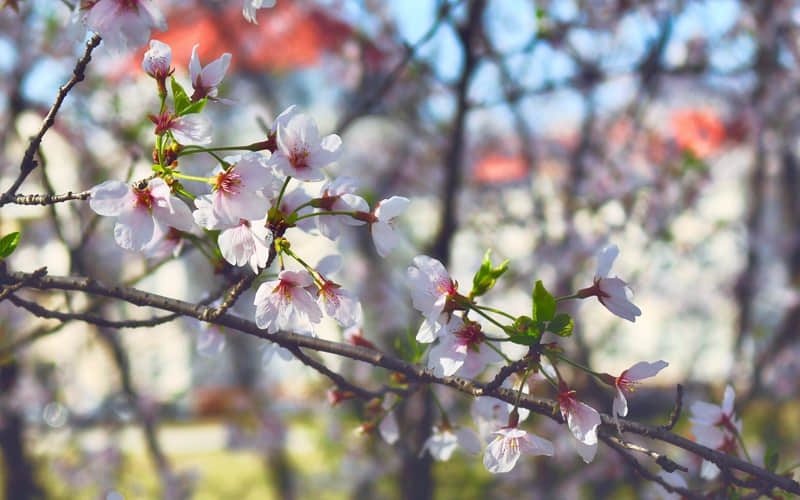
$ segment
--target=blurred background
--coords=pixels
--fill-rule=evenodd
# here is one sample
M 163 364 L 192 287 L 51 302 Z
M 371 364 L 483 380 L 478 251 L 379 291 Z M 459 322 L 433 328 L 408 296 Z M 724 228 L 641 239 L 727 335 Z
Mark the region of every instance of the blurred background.
M 400 224 L 406 242 L 387 259 L 378 259 L 366 230 L 352 230 L 337 241 L 292 232 L 292 246 L 312 263 L 336 252 L 344 257 L 337 279 L 361 298 L 365 313 L 363 336 L 390 353 L 404 353 L 422 318 L 410 306 L 405 269 L 420 252 L 440 258 L 459 282 L 468 284 L 488 247 L 495 262 L 510 259 L 510 272 L 487 298 L 491 305 L 519 315 L 529 310 L 532 285 L 540 278 L 554 295 L 566 295 L 591 284 L 597 250 L 612 242 L 622 250 L 613 270 L 633 287 L 642 315 L 635 324 L 615 318 L 594 300 L 572 305 L 576 320 L 575 336 L 562 344 L 574 358 L 602 372 L 617 374 L 638 361 L 667 360 L 670 366 L 631 397 L 631 418 L 665 424 L 678 383 L 686 385 L 685 406 L 697 399 L 719 403 L 725 383 L 734 385 L 750 453 L 759 464 L 767 449 L 780 451 L 780 468 L 797 462 L 800 300 L 800 164 L 800 2 L 749 2 L 721 0 L 632 2 L 623 0 L 326 1 L 278 0 L 276 7 L 257 11 L 258 25 L 243 20 L 240 1 L 158 1 L 169 27 L 152 37 L 171 45 L 176 78 L 188 86 L 188 60 L 195 43 L 203 65 L 229 51 L 232 65 L 219 92 L 233 103 L 209 103 L 217 144 L 247 144 L 265 139 L 264 125 L 293 103 L 315 117 L 323 134 L 339 133 L 345 152 L 330 174 L 357 177 L 370 203 L 397 194 L 413 200 Z M 541 417 L 525 424 L 557 444 L 554 459 L 523 459 L 512 473 L 496 478 L 485 471 L 479 458 L 461 454 L 442 464 L 418 453 L 437 415 L 429 400 L 412 400 L 397 407 L 402 439 L 393 445 L 354 431 L 365 417 L 362 405 L 351 400 L 332 407 L 324 395 L 331 382 L 294 361 L 264 360 L 260 340 L 182 319 L 148 328 L 114 330 L 37 318 L 7 302 L 0 303 L 0 436 L 4 482 L 31 498 L 320 498 L 513 498 L 559 492 L 560 498 L 648 498 L 656 493 L 608 449 L 584 467 L 564 429 Z M 132 54 L 111 53 L 101 45 L 41 146 L 42 164 L 23 185 L 20 193 L 79 192 L 108 179 L 140 179 L 150 174 L 153 134 L 147 114 L 158 111 L 156 87 L 140 68 L 144 48 Z M 8 261 L 11 269 L 29 272 L 45 264 L 53 275 L 88 276 L 190 301 L 202 300 L 224 283 L 201 254 L 187 247 L 179 258 L 126 253 L 113 243 L 111 220 L 97 218 L 84 202 L 45 207 L 6 205 L 0 214 L 0 233 L 22 230 L 21 245 Z M 0 181 L 3 191 L 15 180 L 23 152 L 81 53 L 87 35 L 65 1 L 7 0 L 0 14 Z M 148 319 L 154 312 L 83 295 L 26 293 L 19 296 L 64 310 L 87 311 L 113 319 Z M 386 383 L 387 372 L 324 355 L 328 366 L 370 387 Z M 467 397 L 434 388 L 453 420 L 470 426 Z M 610 412 L 611 394 L 574 374 L 582 395 L 600 411 Z M 215 163 L 195 155 L 182 166 L 189 174 L 208 175 Z M 701 487 L 695 459 L 665 448 L 673 459 L 693 466 L 690 485 Z M 315 332 L 324 338 L 343 339 L 333 322 Z M 536 395 L 555 397 L 543 383 Z M 237 305 L 246 316 L 251 296 Z M 676 431 L 689 435 L 685 417 Z

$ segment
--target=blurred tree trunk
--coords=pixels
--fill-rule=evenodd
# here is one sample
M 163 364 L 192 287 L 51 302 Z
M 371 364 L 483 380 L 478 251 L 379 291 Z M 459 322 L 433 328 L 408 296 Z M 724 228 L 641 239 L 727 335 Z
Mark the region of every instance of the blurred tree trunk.
M 33 465 L 29 461 L 24 450 L 24 419 L 20 413 L 6 406 L 0 414 L 0 444 L 4 465 L 4 498 L 8 500 L 22 500 L 44 498 L 44 494 L 40 487 L 36 484 Z M 0 392 L 5 396 L 12 392 L 17 382 L 18 376 L 18 366 L 15 360 L 7 364 L 0 366 Z

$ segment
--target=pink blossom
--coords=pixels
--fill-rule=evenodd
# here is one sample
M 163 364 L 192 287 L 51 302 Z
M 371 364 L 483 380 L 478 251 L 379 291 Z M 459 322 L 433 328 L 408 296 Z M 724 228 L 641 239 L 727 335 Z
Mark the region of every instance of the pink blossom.
M 457 373 L 463 377 L 472 378 L 478 374 L 490 363 L 502 361 L 498 353 L 488 346 L 486 340 L 479 323 L 471 321 L 464 321 L 461 317 L 453 316 L 447 325 L 446 332 L 440 337 L 439 342 L 431 350 L 429 354 L 428 365 L 437 377 L 450 376 Z
M 491 436 L 495 429 L 508 425 L 511 414 L 514 407 L 512 404 L 493 397 L 482 396 L 475 398 L 470 409 L 470 413 L 478 428 L 480 437 L 485 439 Z M 530 414 L 530 410 L 523 408 L 517 408 L 516 420 L 518 424 L 526 420 Z M 519 382 L 514 384 L 508 379 L 501 385 L 505 388 L 513 390 L 519 390 Z M 528 394 L 530 390 L 527 384 L 522 387 L 523 394 Z
M 174 69 L 170 67 L 171 63 L 171 50 L 170 46 L 157 40 L 150 40 L 150 49 L 145 52 L 142 63 L 143 70 L 149 75 L 157 80 L 164 80 L 174 72 Z
M 734 412 L 734 390 L 729 384 L 725 390 L 723 401 L 721 406 L 699 401 L 694 402 L 690 409 L 693 415 L 690 419 L 693 425 L 692 431 L 697 443 L 727 453 L 733 453 L 736 449 L 737 438 L 742 432 L 742 421 L 736 418 Z M 704 478 L 713 479 L 719 472 L 718 467 L 711 462 L 704 461 L 701 470 L 701 474 Z
M 370 226 L 373 242 L 379 255 L 385 258 L 401 241 L 401 237 L 396 233 L 394 228 L 395 220 L 398 216 L 405 212 L 410 202 L 407 198 L 398 196 L 393 196 L 388 199 L 380 201 L 373 212 L 374 219 Z
M 164 229 L 157 225 L 156 233 L 152 239 L 142 251 L 149 257 L 159 258 L 169 256 L 178 257 L 183 247 L 184 240 L 181 231 L 173 227 L 168 227 L 166 233 L 160 233 Z
M 191 80 L 194 91 L 191 97 L 192 102 L 197 101 L 207 97 L 213 100 L 217 97 L 218 91 L 217 87 L 219 86 L 230 64 L 231 54 L 226 52 L 219 58 L 204 67 L 201 66 L 197 52 L 199 45 L 195 45 L 193 48 L 189 66 Z
M 472 429 L 465 427 L 459 427 L 453 428 L 449 426 L 435 427 L 429 438 L 425 441 L 419 455 L 423 456 L 426 451 L 437 461 L 445 461 L 449 460 L 456 448 L 459 446 L 467 452 L 471 454 L 477 454 L 481 448 L 480 440 Z
M 363 198 L 354 194 L 358 186 L 357 180 L 353 178 L 342 176 L 329 183 L 325 184 L 321 190 L 321 194 L 315 206 L 324 211 L 336 211 L 343 212 L 368 211 L 368 204 Z M 316 218 L 320 232 L 329 239 L 336 239 L 339 235 L 342 224 L 351 225 L 363 225 L 365 221 L 343 215 L 321 215 Z
M 331 281 L 325 281 L 323 285 L 318 291 L 317 303 L 328 315 L 336 320 L 341 326 L 346 328 L 363 321 L 363 315 L 360 302 L 348 291 L 341 289 L 339 285 Z
M 562 416 L 566 421 L 571 432 L 577 441 L 577 451 L 586 463 L 590 463 L 593 459 L 596 453 L 597 447 L 597 428 L 601 422 L 600 415 L 596 410 L 584 403 L 577 401 L 575 397 L 575 391 L 567 390 L 563 388 L 558 396 L 558 400 Z
M 441 262 L 425 255 L 418 255 L 413 260 L 413 265 L 408 268 L 409 287 L 411 291 L 413 307 L 421 312 L 427 318 L 436 320 L 444 310 L 447 300 L 457 294 L 457 286 Z
M 284 270 L 279 274 L 278 279 L 262 283 L 257 290 L 254 302 L 256 306 L 256 323 L 259 328 L 268 330 L 271 334 L 281 329 L 293 328 L 301 319 L 305 319 L 312 323 L 319 323 L 322 316 L 320 309 L 313 297 L 306 287 L 313 285 L 313 279 L 307 271 L 290 271 Z
M 244 219 L 249 220 L 257 220 L 265 217 L 268 209 L 267 197 L 276 196 L 281 186 L 281 181 L 268 166 L 266 162 L 267 157 L 257 153 L 247 153 L 246 155 L 224 158 L 234 164 L 228 168 L 219 170 L 212 178 L 212 186 L 213 192 L 211 198 L 215 212 L 221 217 L 228 220 Z
M 207 116 L 196 114 L 190 114 L 183 116 L 178 116 L 166 111 L 156 115 L 149 115 L 149 119 L 156 125 L 155 132 L 156 135 L 161 135 L 167 132 L 171 134 L 175 141 L 182 145 L 206 145 L 212 143 L 212 134 L 213 126 L 211 121 Z
M 243 9 L 243 17 L 249 22 L 256 24 L 258 24 L 255 15 L 257 10 L 261 8 L 271 8 L 276 4 L 276 0 L 244 0 Z
M 444 332 L 444 328 L 447 323 L 447 317 L 442 315 L 448 300 L 457 294 L 457 285 L 452 279 L 443 265 L 437 260 L 424 255 L 419 255 L 413 259 L 413 265 L 408 268 L 409 286 L 411 291 L 413 307 L 422 313 L 425 319 L 417 334 L 416 341 L 423 343 L 429 343 L 434 341 Z
M 272 158 L 276 169 L 286 175 L 305 181 L 319 181 L 325 179 L 321 168 L 337 160 L 340 154 L 341 138 L 337 135 L 333 134 L 320 138 L 317 126 L 311 117 L 304 114 L 291 111 L 289 115 L 276 122 L 277 132 L 276 141 L 277 149 Z
M 224 259 L 232 265 L 241 266 L 249 264 L 254 273 L 258 273 L 260 268 L 265 268 L 269 253 L 269 246 L 272 240 L 272 234 L 265 230 L 262 224 L 252 224 L 249 220 L 229 218 L 226 214 L 220 214 L 214 209 L 212 195 L 205 195 L 195 199 L 195 204 L 197 208 L 192 214 L 198 225 L 210 230 L 221 230 L 217 242 Z
M 150 29 L 156 28 L 162 31 L 167 29 L 166 21 L 162 13 L 149 0 L 82 0 L 81 5 L 83 12 L 82 19 L 88 29 L 96 33 L 102 37 L 104 43 L 113 50 L 122 50 L 139 47 L 145 45 L 150 37 Z
M 643 362 L 637 363 L 630 368 L 622 372 L 620 376 L 616 378 L 614 383 L 616 391 L 612 411 L 615 416 L 626 416 L 628 412 L 627 401 L 625 395 L 634 391 L 640 380 L 654 376 L 668 365 L 666 361 L 661 360 L 653 363 Z
M 552 456 L 555 451 L 551 442 L 516 427 L 503 427 L 493 433 L 496 437 L 486 448 L 483 462 L 487 470 L 493 474 L 509 472 L 514 468 L 522 453 L 534 456 L 543 455 Z
M 313 210 L 308 204 L 312 199 L 302 186 L 297 186 L 293 189 L 284 193 L 277 208 L 280 213 L 287 218 L 296 211 L 298 216 L 310 214 Z M 316 221 L 317 217 L 306 217 L 295 222 L 295 226 L 305 232 L 310 232 L 316 228 Z M 276 200 L 271 200 L 274 204 Z
M 222 254 L 226 261 L 237 266 L 249 264 L 254 273 L 258 274 L 260 269 L 266 266 L 269 255 L 269 244 L 272 238 L 270 232 L 260 235 L 254 231 L 250 222 L 244 219 L 240 219 L 237 225 L 221 231 L 218 237 L 218 243 Z
M 636 317 L 641 315 L 641 310 L 631 302 L 632 292 L 626 282 L 616 277 L 610 277 L 609 273 L 613 262 L 619 254 L 619 249 L 615 244 L 603 249 L 598 256 L 598 263 L 593 286 L 580 290 L 577 295 L 582 298 L 597 296 L 599 301 L 612 313 L 624 319 L 634 322 Z
M 143 189 L 133 187 L 119 181 L 107 181 L 92 188 L 90 196 L 90 207 L 100 215 L 118 217 L 114 230 L 115 241 L 123 248 L 131 250 L 142 250 L 155 239 L 165 234 L 170 226 L 182 231 L 189 231 L 194 227 L 191 213 L 186 205 L 170 193 L 170 188 L 162 178 L 151 179 Z

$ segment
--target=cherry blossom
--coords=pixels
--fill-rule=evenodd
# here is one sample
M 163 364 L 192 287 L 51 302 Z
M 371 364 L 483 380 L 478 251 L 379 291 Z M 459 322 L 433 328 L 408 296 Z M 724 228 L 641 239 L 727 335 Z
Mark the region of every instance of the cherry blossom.
M 418 310 L 427 318 L 436 320 L 444 310 L 448 299 L 457 295 L 457 284 L 450 276 L 442 263 L 438 260 L 425 255 L 418 255 L 413 260 L 413 265 L 408 268 L 408 275 L 413 307 Z
M 143 58 L 142 65 L 143 70 L 149 75 L 159 81 L 163 81 L 175 71 L 171 66 L 171 58 L 172 54 L 170 46 L 157 40 L 151 40 L 149 48 L 145 53 Z
M 319 181 L 325 179 L 321 169 L 337 160 L 340 155 L 341 138 L 337 135 L 333 134 L 320 138 L 317 126 L 311 117 L 305 114 L 292 111 L 276 123 L 277 132 L 276 141 L 277 149 L 272 158 L 276 169 L 286 175 L 305 181 Z
M 567 390 L 566 387 L 562 386 L 558 399 L 561 414 L 566 421 L 571 432 L 576 439 L 577 450 L 579 454 L 586 463 L 590 463 L 594 458 L 597 448 L 597 428 L 601 422 L 600 416 L 598 412 L 587 404 L 577 401 L 574 390 Z
M 260 268 L 265 267 L 269 253 L 269 246 L 272 240 L 272 234 L 264 228 L 262 224 L 253 224 L 250 220 L 232 218 L 218 212 L 214 208 L 212 195 L 205 195 L 194 199 L 197 208 L 192 214 L 197 224 L 207 229 L 221 231 L 217 239 L 223 258 L 232 265 L 241 266 L 249 264 L 254 273 L 258 273 Z
M 349 292 L 343 289 L 337 284 L 331 281 L 325 281 L 317 293 L 318 295 L 317 300 L 318 304 L 328 315 L 334 319 L 342 326 L 346 328 L 356 324 L 360 324 L 363 320 L 363 315 L 360 302 Z
M 522 453 L 534 456 L 543 455 L 552 456 L 554 452 L 553 444 L 549 441 L 516 427 L 503 427 L 493 433 L 496 437 L 487 447 L 484 453 L 483 463 L 488 471 L 494 474 L 509 472 L 514 468 Z
M 610 277 L 609 273 L 612 265 L 619 253 L 617 245 L 611 245 L 602 249 L 598 257 L 598 263 L 593 286 L 580 290 L 577 295 L 581 298 L 597 296 L 599 301 L 612 313 L 624 319 L 634 322 L 636 317 L 641 315 L 641 310 L 630 301 L 632 291 L 626 282 L 616 277 Z
M 693 426 L 692 431 L 697 443 L 727 453 L 733 453 L 736 448 L 736 441 L 742 430 L 742 421 L 736 418 L 734 412 L 734 400 L 735 396 L 733 388 L 729 384 L 725 390 L 722 404 L 719 406 L 701 401 L 694 402 L 690 409 L 693 416 L 689 419 Z M 715 464 L 704 460 L 701 470 L 701 476 L 708 479 L 718 476 L 719 470 Z
M 430 350 L 428 365 L 437 377 L 450 376 L 457 373 L 462 376 L 472 378 L 478 374 L 490 363 L 502 361 L 500 355 L 488 346 L 479 322 L 466 321 L 459 317 L 453 316 L 447 325 L 446 333 L 441 336 L 438 343 Z
M 437 461 L 448 461 L 458 446 L 471 454 L 476 454 L 480 452 L 481 446 L 479 439 L 473 430 L 467 427 L 458 427 L 454 428 L 448 425 L 435 426 L 431 434 L 424 444 L 420 452 L 420 456 L 423 456 L 426 451 Z
M 278 212 L 287 218 L 294 212 L 299 216 L 310 214 L 313 210 L 308 204 L 312 199 L 302 186 L 296 186 L 296 187 L 284 193 L 277 208 Z M 317 217 L 308 217 L 299 220 L 294 223 L 296 227 L 308 233 L 316 228 L 316 221 Z M 271 198 L 271 202 L 274 204 L 276 200 Z
M 245 19 L 249 22 L 256 24 L 258 24 L 255 15 L 257 10 L 261 8 L 271 8 L 276 4 L 276 0 L 244 0 L 242 13 Z
M 407 198 L 398 196 L 393 196 L 388 199 L 380 201 L 373 212 L 373 219 L 370 225 L 371 235 L 377 251 L 381 257 L 386 257 L 394 248 L 400 244 L 401 238 L 395 231 L 394 227 L 395 219 L 400 215 L 405 212 L 410 202 Z
M 409 285 L 412 296 L 412 303 L 415 309 L 419 310 L 425 318 L 416 336 L 417 341 L 423 343 L 431 343 L 444 333 L 448 320 L 443 314 L 448 300 L 458 295 L 457 285 L 452 279 L 443 265 L 437 260 L 424 255 L 419 255 L 413 259 L 413 265 L 408 268 Z
M 354 194 L 358 186 L 358 181 L 350 177 L 342 176 L 323 186 L 321 190 L 321 194 L 315 205 L 319 209 L 326 211 L 341 211 L 345 212 L 368 211 L 368 204 L 363 198 Z M 335 239 L 339 236 L 341 225 L 363 225 L 365 221 L 343 215 L 321 215 L 316 217 L 319 230 L 325 236 L 330 239 Z
M 178 257 L 183 247 L 184 240 L 181 231 L 173 227 L 168 227 L 166 233 L 160 234 L 163 229 L 158 225 L 155 233 L 153 238 L 142 251 L 149 257 L 158 258 L 170 256 L 174 257 Z
M 486 439 L 491 436 L 495 429 L 507 425 L 514 407 L 512 404 L 493 397 L 482 396 L 475 398 L 470 409 L 471 415 L 477 426 L 481 439 Z M 530 410 L 523 408 L 517 408 L 516 412 L 517 423 L 524 421 L 530 416 Z M 519 390 L 519 383 L 515 384 L 508 379 L 501 385 L 508 389 Z M 530 390 L 527 384 L 522 387 L 523 394 L 528 394 Z
M 285 270 L 280 272 L 277 280 L 273 280 L 262 283 L 257 290 L 254 301 L 256 308 L 256 313 L 255 317 L 257 326 L 262 329 L 267 329 L 269 333 L 274 333 L 280 329 L 293 328 L 301 319 L 305 319 L 312 323 L 317 323 L 321 320 L 322 314 L 312 294 L 305 288 L 314 284 L 313 279 L 307 271 L 291 271 Z
M 626 416 L 628 412 L 627 401 L 625 395 L 634 391 L 640 380 L 654 376 L 663 369 L 668 366 L 667 362 L 661 360 L 653 363 L 645 362 L 641 362 L 637 363 L 630 368 L 622 372 L 622 374 L 614 380 L 614 386 L 616 390 L 612 411 L 615 416 Z
M 190 75 L 194 92 L 191 97 L 191 101 L 198 101 L 206 97 L 215 100 L 217 96 L 218 92 L 217 88 L 221 82 L 230 64 L 231 54 L 226 52 L 219 58 L 204 67 L 201 66 L 197 52 L 198 44 L 193 47 L 189 65 Z
M 115 51 L 139 47 L 145 45 L 150 37 L 150 29 L 156 28 L 164 32 L 167 28 L 166 21 L 162 13 L 148 0 L 81 0 L 82 19 L 88 29 L 100 35 L 106 45 Z
M 178 116 L 166 111 L 156 115 L 149 115 L 149 119 L 156 125 L 155 134 L 160 135 L 167 132 L 171 133 L 176 142 L 182 145 L 206 145 L 212 143 L 212 134 L 213 126 L 211 121 L 207 116 L 198 114 L 190 114 L 182 116 Z
M 268 209 L 267 199 L 278 195 L 281 185 L 281 180 L 266 163 L 268 157 L 257 153 L 248 153 L 242 156 L 226 157 L 225 161 L 234 164 L 227 169 L 219 168 L 212 178 L 213 184 L 212 204 L 216 213 L 228 220 L 244 219 L 249 220 L 257 220 L 265 217 Z
M 259 274 L 259 269 L 265 267 L 269 253 L 269 244 L 272 238 L 270 233 L 259 234 L 254 231 L 250 221 L 241 218 L 237 225 L 220 232 L 218 242 L 223 258 L 231 264 L 238 266 L 249 264 L 254 273 Z
M 90 192 L 90 207 L 100 215 L 118 217 L 114 230 L 115 241 L 123 248 L 137 251 L 142 250 L 155 239 L 160 239 L 168 230 L 170 226 L 182 231 L 190 231 L 194 226 L 188 206 L 170 193 L 170 188 L 162 178 L 151 179 L 144 188 L 133 187 L 119 181 L 110 180 L 93 187 Z

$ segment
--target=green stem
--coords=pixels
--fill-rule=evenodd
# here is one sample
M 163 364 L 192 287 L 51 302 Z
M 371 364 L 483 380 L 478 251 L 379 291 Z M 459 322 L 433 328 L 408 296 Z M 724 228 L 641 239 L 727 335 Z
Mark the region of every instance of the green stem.
M 518 408 L 520 399 L 524 389 L 526 381 L 530 373 L 530 368 L 527 368 L 523 376 L 522 381 L 520 384 L 520 388 L 517 394 L 514 405 L 515 408 Z
M 213 154 L 214 152 L 221 151 L 247 151 L 251 150 L 250 146 L 226 146 L 210 148 L 206 148 L 201 146 L 186 146 L 181 153 L 177 156 L 182 156 L 185 154 L 191 154 L 203 152 L 209 153 Z
M 481 306 L 473 303 L 472 308 L 476 310 L 482 310 L 490 312 L 504 316 L 512 320 L 517 320 L 514 316 L 495 308 L 487 306 Z
M 289 248 L 284 248 L 284 252 L 286 253 L 303 266 L 311 275 L 318 287 L 322 288 L 324 284 L 322 281 L 321 277 L 318 276 L 319 274 L 315 269 L 306 263 L 303 259 L 298 256 Z
M 487 345 L 496 352 L 509 364 L 513 362 L 513 361 L 508 358 L 498 347 L 494 345 L 490 342 L 486 341 L 485 344 Z
M 471 310 L 473 310 L 480 315 L 490 322 L 499 327 L 504 331 L 507 328 L 493 318 L 491 317 L 479 308 L 472 307 Z M 493 339 L 499 341 L 504 341 L 508 339 L 499 340 L 501 339 Z
M 323 215 L 348 215 L 353 217 L 355 213 L 354 211 L 323 211 L 319 212 L 315 212 L 297 217 L 296 221 L 312 217 Z M 296 212 L 304 206 L 308 205 L 308 203 L 297 208 L 295 211 Z
M 541 363 L 537 363 L 538 367 L 539 367 L 539 371 L 552 386 L 558 391 L 558 383 L 554 380 L 552 378 L 544 369 Z M 552 359 L 551 362 L 552 364 Z
M 551 353 L 558 359 L 565 362 L 570 365 L 583 371 L 601 380 L 602 380 L 602 375 L 598 372 L 596 372 L 582 365 L 571 360 L 560 354 L 556 353 Z
M 209 184 L 213 182 L 211 177 L 202 177 L 183 174 L 176 172 L 172 172 L 172 176 L 176 178 L 181 179 L 202 182 Z
M 430 385 L 428 388 L 433 400 L 435 404 L 438 408 L 441 414 L 443 423 L 449 425 L 449 421 L 447 413 L 438 397 L 435 392 Z
M 276 210 L 280 211 L 280 205 L 281 201 L 289 182 L 290 182 L 291 178 L 291 176 L 287 176 L 281 188 L 276 201 L 275 204 Z
M 732 426 L 734 431 L 735 431 L 734 434 L 742 449 L 746 457 L 748 462 L 752 463 L 752 459 L 747 449 L 740 433 L 736 428 Z
M 555 298 L 555 302 L 557 302 L 557 303 L 562 301 L 567 300 L 578 298 L 581 298 L 578 293 L 574 294 L 561 297 Z

